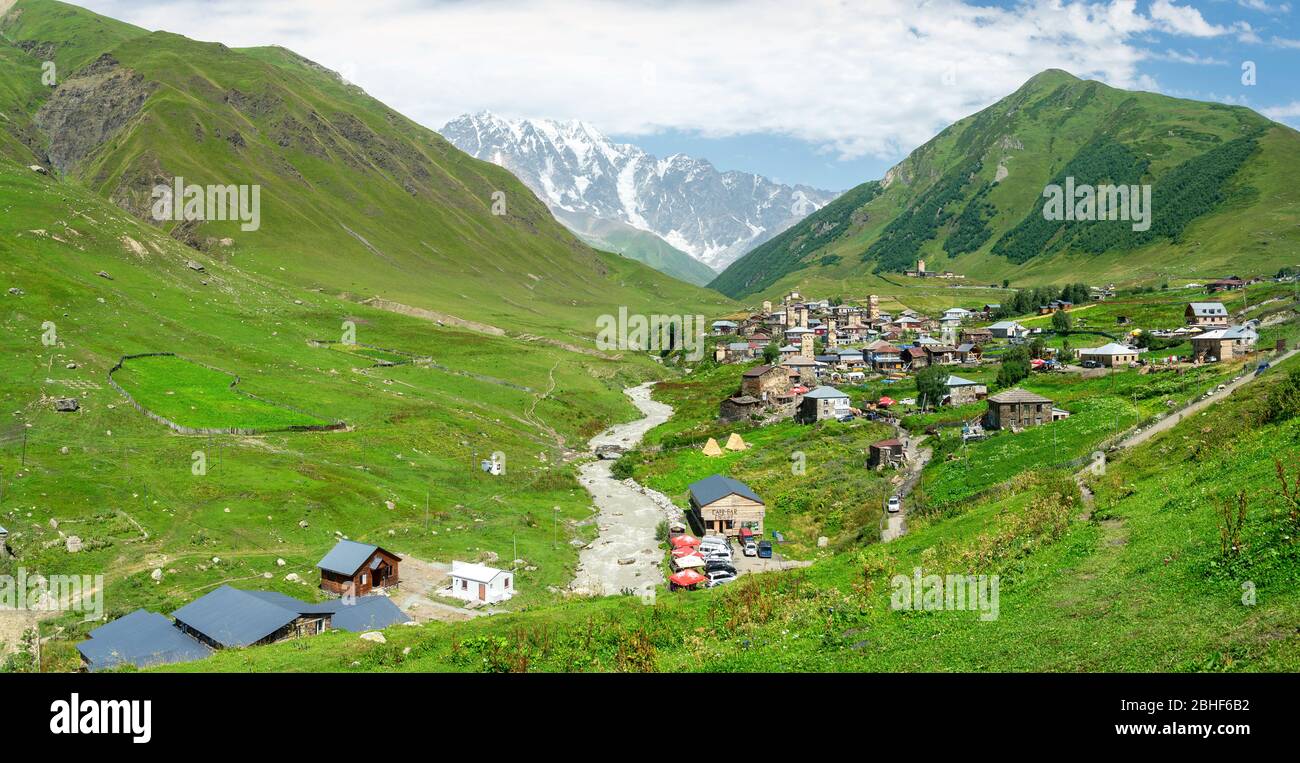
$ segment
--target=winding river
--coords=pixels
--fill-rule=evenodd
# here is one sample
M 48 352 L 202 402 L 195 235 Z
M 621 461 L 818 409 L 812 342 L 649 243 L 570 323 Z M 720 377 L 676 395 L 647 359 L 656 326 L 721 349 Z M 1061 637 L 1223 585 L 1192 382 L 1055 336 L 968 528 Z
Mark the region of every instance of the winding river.
M 575 578 L 570 587 L 576 593 L 595 595 L 613 595 L 628 590 L 643 595 L 652 595 L 656 585 L 662 583 L 661 554 L 655 532 L 660 521 L 680 518 L 680 513 L 665 496 L 629 480 L 621 481 L 612 476 L 613 460 L 598 459 L 580 466 L 579 481 L 591 495 L 598 512 L 596 519 L 599 536 L 581 550 Z M 671 406 L 650 399 L 654 381 L 626 389 L 624 393 L 644 416 L 640 419 L 611 427 L 591 439 L 588 444 L 592 453 L 602 446 L 616 446 L 624 450 L 634 449 L 650 429 L 667 421 L 673 412 Z

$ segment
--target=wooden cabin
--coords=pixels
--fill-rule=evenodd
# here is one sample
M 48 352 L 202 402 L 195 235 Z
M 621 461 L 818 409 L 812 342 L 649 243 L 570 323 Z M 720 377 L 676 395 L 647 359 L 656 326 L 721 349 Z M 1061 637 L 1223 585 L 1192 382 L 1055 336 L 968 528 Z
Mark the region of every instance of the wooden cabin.
M 374 589 L 394 586 L 399 583 L 399 571 L 400 557 L 376 545 L 364 544 L 348 540 L 341 540 L 317 565 L 321 572 L 321 588 L 332 593 L 362 596 Z

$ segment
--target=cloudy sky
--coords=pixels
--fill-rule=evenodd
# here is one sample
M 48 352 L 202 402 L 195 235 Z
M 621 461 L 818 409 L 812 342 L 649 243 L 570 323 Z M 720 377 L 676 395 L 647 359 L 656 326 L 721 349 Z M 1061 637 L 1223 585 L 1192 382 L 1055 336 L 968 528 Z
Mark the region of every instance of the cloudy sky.
M 1109 2 L 958 0 L 621 0 L 74 0 L 85 7 L 138 25 L 234 46 L 281 44 L 341 73 L 376 97 L 434 130 L 461 113 L 489 110 L 505 116 L 585 120 L 604 132 L 663 156 L 678 151 L 710 159 L 721 168 L 756 171 L 783 181 L 840 190 L 875 177 L 948 124 L 1003 97 L 1040 70 L 1055 67 L 1121 87 L 1250 106 L 1277 120 L 1300 127 L 1300 11 L 1287 0 L 1113 0 Z M 1254 85 L 1244 82 L 1243 65 L 1254 68 Z

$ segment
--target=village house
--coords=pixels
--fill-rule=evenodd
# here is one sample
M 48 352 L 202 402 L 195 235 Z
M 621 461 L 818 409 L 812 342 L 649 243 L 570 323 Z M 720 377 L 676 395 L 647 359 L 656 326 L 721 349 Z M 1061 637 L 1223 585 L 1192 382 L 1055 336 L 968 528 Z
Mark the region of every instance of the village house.
M 961 344 L 956 347 L 956 354 L 959 361 L 964 364 L 977 363 L 982 357 L 983 352 L 978 344 L 966 342 Z
M 320 588 L 333 593 L 360 596 L 374 589 L 394 586 L 399 583 L 399 557 L 375 545 L 359 543 L 351 540 L 340 540 L 336 545 L 317 565 L 321 572 Z
M 870 467 L 875 468 L 880 466 L 895 467 L 902 465 L 905 460 L 905 449 L 903 443 L 897 439 L 887 439 L 869 444 L 869 458 L 868 463 Z
M 1220 279 L 1206 283 L 1206 292 L 1212 294 L 1224 291 L 1232 291 L 1241 289 L 1245 287 L 1246 283 L 1243 279 L 1234 276 L 1228 278 Z
M 744 362 L 753 359 L 758 349 L 750 342 L 735 342 L 726 344 L 726 358 L 727 362 Z
M 987 397 L 988 409 L 984 418 L 984 426 L 989 429 L 1010 429 L 1015 430 L 1050 423 L 1053 419 L 1053 401 L 1040 395 L 1016 388 Z
M 955 364 L 959 361 L 958 356 L 957 348 L 948 345 L 940 344 L 928 344 L 922 347 L 926 355 L 926 366 Z
M 989 329 L 981 328 L 964 328 L 960 333 L 960 342 L 964 344 L 980 345 L 989 341 L 993 338 L 993 334 Z
M 881 373 L 891 373 L 901 371 L 904 367 L 900 348 L 884 341 L 877 341 L 867 346 L 866 351 L 870 353 L 870 361 L 872 368 Z
M 502 570 L 475 563 L 462 562 L 453 560 L 450 572 L 451 586 L 444 592 L 448 595 L 467 601 L 490 604 L 508 600 L 515 594 L 514 572 Z
M 1122 344 L 1112 342 L 1096 348 L 1084 348 L 1079 350 L 1079 358 L 1083 361 L 1093 361 L 1105 367 L 1116 367 L 1138 362 L 1139 350 Z
M 720 405 L 720 420 L 726 423 L 730 423 L 745 420 L 760 415 L 767 409 L 767 405 L 762 400 L 748 395 L 738 395 L 724 400 Z
M 1257 342 L 1258 334 L 1253 328 L 1241 326 L 1231 326 L 1226 328 L 1204 332 L 1191 338 L 1194 358 L 1202 362 L 1224 361 L 1245 355 Z
M 798 418 L 805 423 L 813 423 L 819 421 L 841 417 L 850 413 L 850 399 L 847 394 L 829 386 L 820 386 L 808 392 L 804 395 L 799 407 Z
M 1206 328 L 1214 328 L 1227 327 L 1229 323 L 1229 314 L 1225 307 L 1219 302 L 1194 302 L 1188 304 L 1185 310 L 1185 317 L 1188 325 Z
M 955 375 L 950 375 L 945 382 L 948 391 L 948 395 L 944 402 L 955 406 L 978 401 L 984 399 L 987 395 L 987 386 Z
M 1008 339 L 1023 338 L 1029 334 L 1029 330 L 1017 322 L 1008 320 L 1006 321 L 1000 321 L 990 325 L 988 328 L 991 336 L 995 338 Z
M 815 384 L 820 364 L 812 357 L 806 357 L 801 354 L 783 360 L 781 365 L 786 368 L 792 379 L 792 385 L 797 382 L 806 385 Z
M 762 537 L 764 532 L 765 502 L 743 483 L 722 475 L 714 475 L 691 484 L 688 489 L 690 507 L 688 516 L 699 534 L 714 534 L 737 536 L 742 528 Z
M 836 351 L 837 362 L 850 369 L 857 368 L 865 365 L 865 358 L 862 350 L 850 348 L 841 348 Z
M 928 357 L 924 348 L 917 346 L 903 348 L 901 356 L 904 366 L 915 371 L 928 365 Z
M 790 396 L 791 383 L 788 370 L 781 366 L 767 365 L 760 365 L 743 372 L 741 380 L 741 395 L 753 397 L 764 402 L 775 402 L 777 398 L 781 398 Z
M 712 323 L 711 327 L 714 334 L 720 335 L 736 333 L 739 326 L 736 322 L 728 320 L 717 320 Z

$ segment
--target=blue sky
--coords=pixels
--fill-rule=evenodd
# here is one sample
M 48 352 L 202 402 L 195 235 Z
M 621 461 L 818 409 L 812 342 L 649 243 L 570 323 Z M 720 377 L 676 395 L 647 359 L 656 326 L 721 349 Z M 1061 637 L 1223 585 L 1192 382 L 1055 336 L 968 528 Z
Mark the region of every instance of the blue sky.
M 403 113 L 435 130 L 459 114 L 488 110 L 508 118 L 580 119 L 620 141 L 636 143 L 658 156 L 681 152 L 710 160 L 720 168 L 754 171 L 784 182 L 840 190 L 874 179 L 943 127 L 1000 99 L 1042 69 L 1055 67 L 1118 87 L 1248 106 L 1300 128 L 1300 0 L 872 0 L 863 3 L 838 0 L 505 0 L 466 3 L 453 0 L 276 0 L 81 0 L 82 5 L 125 21 L 235 46 L 281 44 L 333 69 Z M 1242 65 L 1253 61 L 1256 84 L 1244 84 Z

